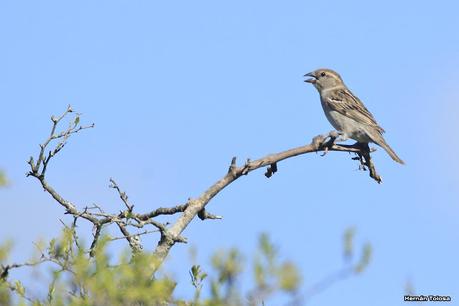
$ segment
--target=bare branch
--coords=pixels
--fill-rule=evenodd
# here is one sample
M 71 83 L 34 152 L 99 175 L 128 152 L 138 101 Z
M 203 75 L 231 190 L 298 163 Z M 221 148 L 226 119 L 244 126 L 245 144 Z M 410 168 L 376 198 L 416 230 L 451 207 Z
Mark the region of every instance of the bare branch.
M 125 239 L 127 240 L 130 246 L 134 253 L 136 253 L 140 252 L 143 248 L 139 236 L 134 235 L 134 236 L 129 233 L 124 225 L 120 222 L 116 222 Z
M 354 268 L 351 266 L 345 267 L 339 270 L 334 272 L 318 282 L 312 285 L 304 294 L 303 298 L 305 303 L 306 303 L 313 297 L 329 288 L 336 283 L 341 281 L 353 275 L 354 273 Z
M 79 125 L 79 115 L 78 113 L 72 123 L 70 121 L 68 128 L 60 133 L 56 134 L 56 130 L 58 125 L 65 116 L 73 112 L 73 108 L 69 105 L 64 113 L 60 117 L 51 116 L 52 126 L 51 131 L 48 138 L 46 139 L 44 143 L 40 144 L 40 151 L 36 163 L 31 156 L 28 162 L 32 170 L 26 175 L 36 177 L 40 182 L 45 191 L 46 191 L 60 204 L 66 209 L 66 213 L 81 217 L 86 219 L 93 223 L 98 221 L 89 214 L 85 212 L 79 212 L 74 205 L 70 201 L 66 200 L 49 185 L 45 179 L 46 170 L 49 162 L 64 146 L 71 135 L 85 129 L 94 127 L 94 124 L 87 126 L 83 126 Z M 45 152 L 50 144 L 54 139 L 59 139 L 61 140 L 54 149 L 49 151 L 48 155 L 45 158 Z
M 148 213 L 144 214 L 133 214 L 136 218 L 143 221 L 156 217 L 160 215 L 170 215 L 175 214 L 179 212 L 184 212 L 188 206 L 188 203 L 181 205 L 174 206 L 176 207 L 164 208 L 160 207 Z
M 189 199 L 186 203 L 171 207 L 161 207 L 146 213 L 133 213 L 134 205 L 130 203 L 127 195 L 114 180 L 110 179 L 110 187 L 116 190 L 126 209 L 116 213 L 106 213 L 100 206 L 96 205 L 79 210 L 76 205 L 63 197 L 49 184 L 45 178 L 47 167 L 52 158 L 65 146 L 70 136 L 84 129 L 90 128 L 95 125 L 84 126 L 80 125 L 80 115 L 76 113 L 74 119 L 69 121 L 67 128 L 59 132 L 57 130 L 59 124 L 69 113 L 74 113 L 70 105 L 61 116 L 51 118 L 52 124 L 49 136 L 40 146 L 40 151 L 35 160 L 32 156 L 28 161 L 30 168 L 28 175 L 36 178 L 46 192 L 50 194 L 59 204 L 65 208 L 66 214 L 70 214 L 74 217 L 73 227 L 74 231 L 78 217 L 84 219 L 92 223 L 94 230 L 94 235 L 90 250 L 90 256 L 94 256 L 94 252 L 101 233 L 102 228 L 106 225 L 116 224 L 134 252 L 137 252 L 143 248 L 137 235 L 131 235 L 128 228 L 132 227 L 140 229 L 147 225 L 154 226 L 161 235 L 160 240 L 154 251 L 160 262 L 165 259 L 173 245 L 177 242 L 186 242 L 185 238 L 181 236 L 182 232 L 196 216 L 202 220 L 211 219 L 219 219 L 223 217 L 206 212 L 205 208 L 212 198 L 238 178 L 260 168 L 266 167 L 265 176 L 269 178 L 278 171 L 278 163 L 288 158 L 304 154 L 321 151 L 325 153 L 333 151 L 356 153 L 362 169 L 369 170 L 370 177 L 380 184 L 381 178 L 377 173 L 370 155 L 371 151 L 367 144 L 341 145 L 335 143 L 336 137 L 336 131 L 328 134 L 315 137 L 310 144 L 266 156 L 256 160 L 247 159 L 244 165 L 237 166 L 236 157 L 232 158 L 231 163 L 226 174 L 195 199 Z M 163 215 L 172 215 L 179 214 L 178 218 L 170 227 L 168 223 L 159 222 L 153 218 Z M 52 148 L 48 148 L 54 140 L 58 143 Z M 74 239 L 78 239 L 75 234 Z
M 198 212 L 198 216 L 201 220 L 210 219 L 220 219 L 224 218 L 222 216 L 214 215 L 210 213 L 209 213 L 204 209 L 202 209 L 202 210 Z
M 304 154 L 321 151 L 327 152 L 331 151 L 355 153 L 361 155 L 365 158 L 365 165 L 370 168 L 370 176 L 379 183 L 382 181 L 377 173 L 371 160 L 369 147 L 358 143 L 353 145 L 339 145 L 334 143 L 334 134 L 330 134 L 325 135 L 321 135 L 314 137 L 311 143 L 307 145 L 298 147 L 275 154 L 268 155 L 262 158 L 252 161 L 249 158 L 243 166 L 237 168 L 235 156 L 232 158 L 230 166 L 226 175 L 211 186 L 197 198 L 188 200 L 186 209 L 176 222 L 171 226 L 168 232 L 172 237 L 176 237 L 181 234 L 196 215 L 206 216 L 204 209 L 211 199 L 230 184 L 240 177 L 262 167 L 269 167 L 265 175 L 269 177 L 277 171 L 277 164 L 282 160 Z M 165 259 L 174 243 L 175 240 L 161 239 L 156 248 L 155 253 L 160 261 Z
M 128 237 L 139 237 L 145 235 L 147 235 L 153 233 L 158 232 L 158 230 L 144 230 L 146 231 L 139 232 L 132 234 L 131 233 Z M 125 239 L 127 238 L 127 236 L 126 236 L 122 235 L 124 236 L 110 238 L 109 241 L 113 241 Z
M 27 267 L 31 267 L 39 265 L 42 263 L 51 261 L 52 260 L 48 257 L 43 257 L 39 259 L 40 260 L 26 262 L 19 264 L 16 263 L 7 265 L 1 265 L 0 268 L 1 268 L 0 273 L 0 279 L 2 280 L 6 279 L 7 276 L 10 270 L 14 269 L 29 266 Z
M 102 225 L 98 224 L 96 224 L 94 225 L 93 234 L 93 240 L 90 247 L 90 253 L 89 253 L 91 257 L 94 257 L 95 255 L 95 248 L 101 233 Z
M 115 189 L 119 194 L 120 198 L 123 202 L 127 208 L 129 212 L 132 212 L 134 205 L 131 205 L 128 200 L 128 197 L 126 193 L 121 191 L 119 187 L 115 181 L 111 178 L 110 179 L 110 183 L 109 187 Z
M 53 157 L 64 147 L 67 142 L 68 138 L 73 134 L 77 133 L 84 129 L 93 128 L 94 124 L 83 126 L 79 124 L 80 119 L 80 114 L 76 114 L 73 122 L 69 122 L 67 129 L 60 132 L 61 133 L 56 134 L 56 130 L 58 125 L 68 114 L 73 112 L 73 108 L 69 105 L 66 110 L 60 117 L 51 116 L 52 126 L 51 131 L 48 138 L 40 145 L 40 151 L 36 162 L 35 164 L 34 160 L 31 156 L 28 162 L 32 170 L 27 174 L 38 178 L 42 176 L 44 177 L 46 172 L 47 166 L 52 157 Z M 52 150 L 49 150 L 48 154 L 45 158 L 45 152 L 52 141 L 57 139 L 61 139 Z

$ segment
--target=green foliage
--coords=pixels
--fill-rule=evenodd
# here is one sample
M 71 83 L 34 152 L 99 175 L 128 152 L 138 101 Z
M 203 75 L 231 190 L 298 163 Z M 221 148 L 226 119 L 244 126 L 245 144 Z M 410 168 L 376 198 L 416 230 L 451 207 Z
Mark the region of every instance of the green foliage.
M 74 124 L 75 128 L 79 123 L 80 121 L 80 117 L 77 115 L 74 120 Z
M 190 273 L 192 283 L 196 290 L 195 297 L 193 305 L 210 305 L 214 306 L 233 305 L 247 305 L 248 300 L 250 305 L 260 305 L 278 294 L 286 294 L 292 297 L 297 293 L 301 280 L 298 270 L 294 264 L 288 261 L 280 261 L 277 249 L 266 234 L 262 234 L 259 238 L 257 251 L 253 260 L 253 277 L 255 281 L 255 286 L 247 292 L 241 291 L 239 284 L 240 279 L 244 270 L 244 258 L 240 252 L 234 248 L 226 251 L 220 250 L 213 255 L 211 260 L 212 270 L 208 273 L 203 272 L 201 267 L 196 265 L 192 266 Z M 206 299 L 197 299 L 200 295 L 203 284 L 202 280 L 210 278 L 210 296 Z M 189 305 L 185 301 L 183 305 Z
M 343 248 L 344 258 L 349 261 L 353 259 L 354 253 L 354 242 L 356 231 L 355 227 L 350 227 L 344 232 L 343 239 Z M 358 274 L 363 272 L 366 269 L 370 262 L 372 254 L 372 247 L 370 243 L 365 243 L 362 248 L 362 254 L 359 260 L 353 266 L 353 271 Z
M 259 244 L 258 251 L 253 264 L 253 270 L 256 287 L 252 291 L 251 296 L 252 304 L 259 304 L 275 294 L 276 293 L 284 293 L 292 295 L 296 294 L 298 289 L 301 284 L 301 276 L 297 267 L 292 262 L 288 261 L 280 262 L 277 248 L 270 240 L 268 234 L 262 234 L 259 238 Z
M 4 172 L 0 170 L 0 187 L 6 186 L 8 183 L 8 181 Z
M 356 273 L 360 273 L 364 271 L 368 265 L 370 261 L 372 254 L 372 248 L 371 244 L 368 243 L 364 245 L 361 258 L 360 259 L 360 260 L 355 267 L 355 271 Z
M 214 268 L 218 271 L 218 280 L 221 282 L 227 280 L 232 282 L 241 271 L 242 273 L 242 265 L 243 259 L 241 255 L 237 249 L 233 248 L 227 252 L 223 251 L 217 252 L 212 258 L 212 264 Z
M 0 264 L 1 264 L 5 263 L 8 258 L 8 256 L 12 248 L 12 242 L 10 241 L 8 241 L 0 245 Z
M 156 258 L 150 254 L 142 253 L 133 257 L 126 253 L 122 255 L 116 265 L 110 266 L 110 257 L 106 250 L 106 244 L 107 240 L 100 242 L 96 249 L 94 260 L 88 260 L 86 254 L 80 250 L 74 258 L 74 270 L 75 274 L 71 278 L 72 287 L 77 288 L 75 292 L 77 295 L 70 298 L 70 305 L 74 306 L 97 305 L 158 305 L 166 302 L 170 300 L 175 286 L 174 282 L 168 278 L 154 279 L 152 277 L 156 264 Z
M 11 292 L 9 288 L 5 282 L 0 280 L 0 305 L 10 305 L 11 303 Z
M 206 278 L 209 275 L 206 273 L 201 271 L 201 269 L 200 265 L 193 265 L 190 271 L 191 282 L 194 287 L 195 287 L 195 291 L 194 302 L 197 303 L 199 302 L 202 286 L 203 286 L 203 282 Z
M 353 242 L 355 235 L 356 231 L 354 227 L 349 227 L 351 228 L 346 229 L 343 236 L 344 252 L 344 257 L 347 259 L 351 259 L 353 255 Z
M 210 271 L 204 271 L 201 265 L 194 264 L 189 271 L 191 282 L 190 289 L 195 289 L 192 300 L 177 299 L 174 294 L 176 282 L 156 271 L 159 264 L 155 256 L 146 252 L 133 253 L 125 250 L 114 259 L 107 250 L 108 237 L 104 236 L 100 237 L 91 257 L 83 243 L 75 240 L 76 234 L 73 227 L 65 227 L 60 236 L 46 243 L 37 243 L 38 256 L 25 265 L 32 266 L 42 262 L 51 262 L 50 279 L 45 296 L 37 297 L 31 296 L 31 292 L 19 281 L 9 280 L 8 269 L 4 269 L 12 243 L 5 243 L 0 249 L 0 305 L 25 305 L 88 306 L 92 305 L 103 306 L 131 305 L 135 306 L 164 305 L 196 306 L 253 305 L 262 305 L 272 299 L 280 296 L 284 299 L 296 301 L 300 295 L 301 277 L 299 270 L 290 260 L 280 260 L 279 251 L 266 234 L 260 235 L 257 250 L 253 258 L 253 287 L 243 291 L 239 286 L 244 267 L 244 256 L 235 248 L 226 251 L 222 250 L 215 253 L 211 258 Z M 354 273 L 361 273 L 367 266 L 371 258 L 371 247 L 368 243 L 363 248 L 361 257 L 353 266 Z M 352 255 L 352 236 L 346 235 L 344 251 Z
M 7 279 L 8 275 L 8 271 L 6 270 L 0 269 L 0 305 L 9 305 L 11 302 L 11 289 L 13 289 L 8 286 L 9 285 L 5 280 Z M 11 242 L 7 242 L 1 245 L 0 246 L 0 267 L 4 267 L 3 266 L 6 262 L 8 258 L 9 253 L 11 250 L 12 244 Z
M 95 256 L 91 258 L 81 242 L 76 242 L 74 228 L 66 227 L 58 238 L 53 239 L 46 243 L 38 243 L 38 256 L 29 263 L 51 262 L 53 267 L 50 271 L 50 280 L 45 298 L 33 297 L 20 281 L 9 280 L 7 274 L 0 283 L 0 305 L 12 305 L 12 292 L 18 297 L 17 304 L 26 303 L 30 305 L 83 306 L 96 305 L 100 306 L 135 305 L 143 306 L 156 305 L 210 306 L 227 305 L 245 305 L 248 297 L 253 305 L 266 300 L 271 296 L 282 292 L 291 294 L 297 290 L 300 283 L 300 277 L 297 269 L 290 261 L 279 262 L 277 251 L 266 234 L 260 236 L 258 250 L 254 260 L 255 265 L 254 274 L 256 285 L 249 293 L 242 293 L 237 284 L 244 270 L 244 262 L 242 254 L 235 248 L 229 250 L 216 252 L 211 258 L 211 273 L 204 272 L 200 265 L 193 265 L 190 270 L 191 285 L 195 292 L 192 301 L 174 298 L 175 282 L 167 277 L 152 277 L 158 264 L 156 258 L 150 253 L 135 253 L 125 251 L 116 260 L 107 252 L 108 237 L 101 237 L 94 251 Z M 0 263 L 5 263 L 12 244 L 6 244 L 0 248 Z M 203 299 L 202 291 L 204 287 L 208 290 Z
M 220 250 L 213 255 L 211 261 L 215 276 L 211 278 L 210 284 L 211 288 L 211 300 L 202 302 L 201 304 L 206 305 L 241 305 L 240 298 L 236 290 L 235 284 L 237 279 L 243 270 L 243 257 L 237 249 L 233 248 L 228 251 Z
M 278 270 L 279 284 L 280 289 L 287 292 L 293 292 L 293 293 L 297 291 L 301 282 L 301 276 L 297 267 L 291 262 L 286 262 L 282 264 Z
M 8 291 L 13 291 L 21 298 L 29 300 L 32 305 L 59 305 L 82 306 L 96 305 L 100 306 L 109 305 L 115 306 L 120 305 L 166 305 L 171 301 L 175 283 L 167 277 L 155 279 L 151 278 L 158 263 L 153 255 L 144 253 L 133 256 L 128 252 L 123 253 L 113 266 L 111 263 L 110 256 L 107 251 L 107 238 L 103 238 L 97 245 L 94 258 L 89 258 L 84 249 L 76 246 L 72 229 L 66 227 L 59 238 L 51 240 L 45 250 L 40 250 L 41 254 L 38 258 L 42 260 L 47 259 L 56 265 L 51 271 L 51 279 L 48 289 L 46 301 L 31 297 L 20 281 L 10 282 L 6 280 L 0 282 L 0 305 L 10 305 L 11 297 Z M 4 247 L 0 249 L 0 260 L 6 258 L 9 248 Z

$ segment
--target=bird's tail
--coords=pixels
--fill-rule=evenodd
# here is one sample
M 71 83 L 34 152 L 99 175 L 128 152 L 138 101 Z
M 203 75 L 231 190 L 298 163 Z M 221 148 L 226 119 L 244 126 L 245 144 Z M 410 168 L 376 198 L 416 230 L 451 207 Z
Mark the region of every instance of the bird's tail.
M 401 164 L 405 164 L 404 161 L 400 159 L 393 149 L 387 144 L 382 136 L 383 135 L 378 135 L 375 137 L 371 137 L 375 143 L 383 148 L 389 155 L 393 160 Z

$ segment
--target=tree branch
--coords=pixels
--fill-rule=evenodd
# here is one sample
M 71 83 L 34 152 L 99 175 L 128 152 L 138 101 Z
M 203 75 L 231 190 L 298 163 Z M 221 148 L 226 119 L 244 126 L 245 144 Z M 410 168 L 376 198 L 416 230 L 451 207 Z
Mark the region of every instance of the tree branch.
M 197 215 L 201 213 L 212 198 L 229 185 L 240 177 L 260 168 L 264 167 L 268 167 L 267 171 L 265 174 L 268 178 L 277 172 L 277 163 L 286 159 L 300 155 L 315 152 L 322 151 L 326 152 L 331 151 L 356 153 L 359 157 L 360 162 L 370 169 L 370 177 L 380 183 L 381 179 L 377 173 L 371 159 L 369 146 L 358 143 L 351 145 L 339 145 L 334 143 L 335 138 L 333 134 L 315 136 L 310 144 L 284 151 L 276 154 L 272 154 L 253 161 L 248 160 L 243 166 L 237 167 L 236 160 L 234 156 L 226 175 L 211 186 L 197 198 L 188 200 L 186 209 L 176 222 L 172 225 L 168 231 L 169 236 L 173 238 L 179 236 L 193 219 Z M 161 239 L 156 248 L 155 253 L 161 263 L 166 258 L 170 250 L 176 241 L 173 239 Z
M 129 212 L 132 212 L 134 205 L 132 205 L 129 203 L 127 194 L 125 192 L 121 191 L 119 187 L 115 181 L 111 178 L 110 179 L 110 183 L 109 187 L 115 189 L 119 194 L 121 200 L 122 200 Z
M 186 242 L 186 238 L 181 235 L 190 222 L 197 216 L 202 220 L 211 219 L 219 219 L 223 217 L 206 212 L 206 206 L 214 196 L 240 177 L 260 168 L 267 167 L 265 176 L 269 178 L 278 171 L 278 163 L 286 159 L 304 154 L 321 151 L 325 154 L 331 151 L 355 153 L 361 169 L 368 170 L 371 178 L 380 183 L 381 179 L 377 172 L 370 156 L 371 151 L 367 144 L 341 145 L 335 143 L 337 133 L 333 132 L 315 137 L 310 144 L 266 156 L 262 158 L 252 161 L 248 159 L 243 166 L 237 166 L 236 157 L 233 158 L 226 174 L 195 199 L 190 199 L 184 204 L 177 205 L 173 207 L 160 207 L 146 213 L 139 213 L 134 211 L 134 205 L 129 202 L 127 194 L 123 191 L 114 180 L 110 179 L 110 187 L 116 190 L 125 208 L 117 213 L 106 213 L 97 205 L 79 210 L 76 205 L 63 197 L 47 182 L 46 177 L 47 166 L 52 158 L 63 149 L 70 136 L 84 129 L 94 127 L 94 124 L 87 126 L 80 125 L 80 115 L 76 113 L 74 119 L 69 121 L 68 126 L 60 132 L 57 131 L 58 125 L 68 114 L 74 113 L 70 105 L 61 116 L 51 116 L 52 126 L 48 138 L 42 143 L 36 161 L 31 156 L 28 162 L 30 166 L 30 170 L 27 175 L 34 177 L 39 181 L 44 190 L 52 196 L 59 204 L 65 208 L 65 213 L 73 216 L 74 227 L 78 218 L 84 219 L 92 223 L 94 231 L 92 243 L 89 250 L 89 255 L 93 257 L 102 229 L 106 225 L 116 224 L 135 254 L 143 248 L 137 235 L 130 234 L 130 226 L 139 229 L 145 226 L 153 226 L 161 235 L 160 240 L 154 251 L 159 260 L 159 264 L 165 259 L 173 245 L 177 242 Z M 170 227 L 168 222 L 162 223 L 153 219 L 161 215 L 172 215 L 180 214 L 177 220 Z M 53 149 L 47 149 L 53 142 L 58 142 Z

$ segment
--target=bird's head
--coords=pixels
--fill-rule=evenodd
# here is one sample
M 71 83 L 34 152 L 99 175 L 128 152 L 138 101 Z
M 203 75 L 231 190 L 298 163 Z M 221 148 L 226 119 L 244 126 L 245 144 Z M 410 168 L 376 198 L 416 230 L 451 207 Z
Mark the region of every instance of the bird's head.
M 303 76 L 307 77 L 311 77 L 304 81 L 314 85 L 319 92 L 326 89 L 335 87 L 344 86 L 343 80 L 338 73 L 330 69 L 318 69 Z

